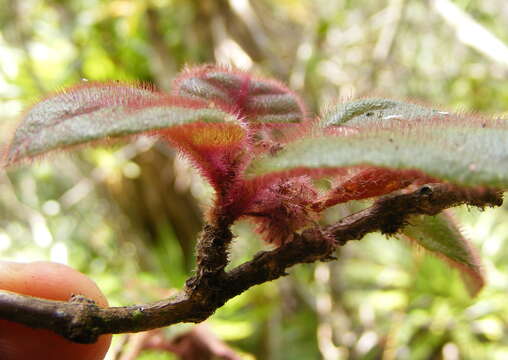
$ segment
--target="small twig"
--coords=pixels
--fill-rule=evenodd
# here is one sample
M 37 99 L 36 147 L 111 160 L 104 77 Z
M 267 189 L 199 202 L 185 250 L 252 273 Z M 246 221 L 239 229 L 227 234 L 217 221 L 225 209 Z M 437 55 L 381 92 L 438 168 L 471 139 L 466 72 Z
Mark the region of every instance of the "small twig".
M 137 359 L 140 353 L 146 348 L 146 344 L 149 339 L 159 333 L 159 329 L 150 331 L 139 333 L 129 335 L 129 340 L 127 345 L 129 349 L 121 356 L 119 360 L 133 360 Z
M 407 223 L 410 216 L 418 214 L 434 215 L 449 207 L 465 204 L 481 207 L 502 205 L 502 195 L 498 190 L 479 188 L 462 188 L 447 184 L 438 183 L 425 185 L 413 190 L 404 190 L 380 198 L 371 207 L 347 217 L 335 224 L 323 228 L 315 227 L 293 235 L 293 240 L 273 250 L 260 252 L 251 260 L 226 273 L 225 268 L 228 262 L 227 250 L 232 238 L 228 223 L 205 226 L 198 248 L 198 268 L 195 276 L 188 280 L 185 289 L 174 297 L 150 304 L 122 307 L 101 308 L 83 297 L 75 297 L 68 302 L 52 301 L 6 292 L 0 292 L 0 318 L 25 324 L 32 327 L 49 329 L 75 342 L 86 343 L 94 342 L 100 334 L 144 331 L 183 322 L 202 322 L 227 301 L 253 286 L 284 276 L 288 268 L 296 264 L 330 260 L 335 249 L 350 240 L 359 240 L 367 233 L 378 231 L 388 234 L 396 233 Z
M 365 234 L 375 231 L 380 231 L 385 234 L 393 234 L 400 230 L 407 222 L 409 217 L 416 214 L 435 215 L 445 209 L 463 204 L 467 204 L 483 208 L 487 206 L 500 206 L 502 202 L 502 193 L 495 189 L 481 188 L 463 188 L 449 184 L 435 183 L 421 186 L 417 190 L 409 192 L 403 190 L 380 198 L 373 206 L 345 218 L 335 224 L 328 227 L 325 231 L 335 237 L 336 241 L 342 245 L 351 240 L 360 240 Z

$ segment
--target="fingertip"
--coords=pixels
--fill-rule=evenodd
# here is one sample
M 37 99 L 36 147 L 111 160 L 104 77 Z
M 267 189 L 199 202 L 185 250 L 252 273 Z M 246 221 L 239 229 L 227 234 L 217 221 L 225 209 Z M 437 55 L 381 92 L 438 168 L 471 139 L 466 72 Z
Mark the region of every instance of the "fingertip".
M 108 305 L 107 300 L 98 287 L 90 278 L 74 269 L 62 264 L 47 262 L 19 263 L 7 261 L 0 261 L 0 289 L 46 299 L 66 301 L 74 294 L 80 294 L 95 301 L 99 306 L 104 307 Z M 8 321 L 0 320 L 0 359 L 13 360 L 37 359 L 41 358 L 67 360 L 98 360 L 103 359 L 109 347 L 111 340 L 111 335 L 102 335 L 95 344 L 78 344 L 71 342 L 48 330 L 36 329 Z

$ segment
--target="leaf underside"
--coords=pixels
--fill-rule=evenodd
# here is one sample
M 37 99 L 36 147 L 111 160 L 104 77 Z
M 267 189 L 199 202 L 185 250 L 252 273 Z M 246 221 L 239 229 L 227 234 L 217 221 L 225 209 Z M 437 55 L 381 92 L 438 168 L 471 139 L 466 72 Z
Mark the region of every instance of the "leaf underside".
M 325 196 L 324 199 L 314 206 L 317 209 L 324 209 L 331 206 L 353 200 L 360 200 L 383 195 L 408 186 L 411 184 L 422 184 L 437 181 L 433 178 L 429 177 L 417 170 L 395 170 L 386 168 L 368 167 L 366 169 L 362 169 L 346 179 L 337 183 Z
M 305 118 L 306 111 L 301 99 L 284 85 L 274 80 L 255 77 L 250 74 L 236 70 L 212 65 L 207 65 L 186 70 L 173 82 L 173 95 L 203 100 L 228 111 L 249 122 L 266 123 L 289 123 L 302 122 Z
M 92 83 L 78 86 L 49 97 L 36 104 L 26 113 L 22 122 L 16 131 L 3 160 L 6 166 L 44 154 L 51 151 L 100 140 L 111 140 L 137 134 L 154 134 L 159 130 L 194 122 L 212 122 L 237 121 L 231 115 L 218 109 L 210 108 L 202 102 L 172 97 L 143 87 L 113 83 Z
M 476 249 L 473 246 L 462 234 L 453 220 L 449 210 L 435 216 L 418 216 L 411 219 L 411 225 L 406 226 L 403 230 L 402 234 L 422 247 L 446 261 L 450 265 L 458 269 L 470 294 L 474 296 L 480 291 L 484 284 L 484 278 Z

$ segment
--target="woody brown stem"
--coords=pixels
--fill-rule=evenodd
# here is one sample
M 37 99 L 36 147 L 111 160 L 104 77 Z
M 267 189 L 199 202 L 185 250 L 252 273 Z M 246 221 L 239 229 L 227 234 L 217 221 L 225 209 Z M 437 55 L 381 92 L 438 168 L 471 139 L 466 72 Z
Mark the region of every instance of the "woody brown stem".
M 102 334 L 144 331 L 183 322 L 201 322 L 210 316 L 227 301 L 253 286 L 284 276 L 289 268 L 296 264 L 330 260 L 336 247 L 344 245 L 348 241 L 361 239 L 365 234 L 376 231 L 393 235 L 406 224 L 411 216 L 419 214 L 434 215 L 447 208 L 463 204 L 481 207 L 502 205 L 502 195 L 498 190 L 479 188 L 462 188 L 448 184 L 437 183 L 425 185 L 410 191 L 404 190 L 380 198 L 371 207 L 346 217 L 335 224 L 325 227 L 315 227 L 293 235 L 294 239 L 273 250 L 260 252 L 251 260 L 229 271 L 224 271 L 228 263 L 227 250 L 233 237 L 227 225 L 205 225 L 198 247 L 196 275 L 189 279 L 184 290 L 176 296 L 154 303 L 123 307 L 100 308 L 91 301 L 79 296 L 74 297 L 68 302 L 52 301 L 6 292 L 0 292 L 0 318 L 24 324 L 32 327 L 49 329 L 75 342 L 92 343 Z

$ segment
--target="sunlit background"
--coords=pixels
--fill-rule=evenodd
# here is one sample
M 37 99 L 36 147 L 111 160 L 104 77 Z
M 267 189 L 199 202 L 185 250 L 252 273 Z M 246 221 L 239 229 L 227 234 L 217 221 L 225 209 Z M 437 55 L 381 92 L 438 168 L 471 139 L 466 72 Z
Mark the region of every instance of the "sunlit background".
M 87 80 L 142 80 L 167 90 L 175 74 L 186 65 L 214 62 L 232 65 L 283 80 L 304 97 L 311 110 L 317 115 L 338 101 L 370 94 L 417 100 L 454 111 L 481 113 L 497 117 L 505 115 L 508 103 L 508 2 L 504 0 L 384 0 L 276 0 L 153 0 L 149 1 L 63 0 L 0 0 L 0 143 L 5 144 L 23 109 L 48 92 Z M 477 298 L 469 298 L 456 272 L 437 260 L 399 240 L 370 235 L 339 250 L 335 262 L 296 266 L 288 277 L 252 289 L 229 302 L 208 321 L 210 328 L 243 358 L 276 360 L 291 359 L 508 359 L 508 212 L 506 206 L 495 210 L 460 209 L 457 214 L 464 222 L 464 229 L 480 250 L 489 284 Z M 57 154 L 28 166 L 0 172 L 0 252 L 3 259 L 20 261 L 49 260 L 68 264 L 93 277 L 114 306 L 154 300 L 166 295 L 170 289 L 180 288 L 193 269 L 195 237 L 201 226 L 201 213 L 211 199 L 211 190 L 175 151 L 151 139 L 143 138 L 108 148 L 84 149 L 71 154 Z M 246 222 L 235 226 L 237 237 L 232 257 L 234 265 L 246 260 L 264 246 Z M 138 359 L 177 359 L 170 352 L 144 351 Z M 107 358 L 117 359 L 127 341 L 118 335 Z M 329 215 L 331 219 L 347 211 L 342 207 Z

